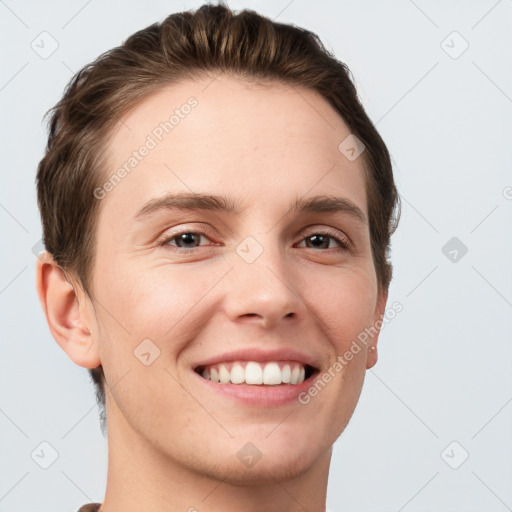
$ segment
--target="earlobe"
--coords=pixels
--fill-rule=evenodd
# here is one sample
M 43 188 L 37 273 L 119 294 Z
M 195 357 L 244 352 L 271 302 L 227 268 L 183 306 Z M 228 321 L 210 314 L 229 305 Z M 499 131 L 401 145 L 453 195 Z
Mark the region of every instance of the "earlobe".
M 367 363 L 366 368 L 369 369 L 373 367 L 377 363 L 378 357 L 376 343 L 377 342 L 373 341 L 374 344 L 368 347 L 367 356 Z
M 88 326 L 92 319 L 85 318 L 84 308 L 80 308 L 80 300 L 85 301 L 87 296 L 78 297 L 74 288 L 60 267 L 53 259 L 49 253 L 45 251 L 36 261 L 36 286 L 40 302 L 52 335 L 59 345 L 74 363 L 85 368 L 95 368 L 101 364 L 96 343 Z
M 382 319 L 384 316 L 388 293 L 387 289 L 380 292 L 377 302 L 375 310 L 373 326 L 372 327 L 378 331 L 375 335 L 370 338 L 369 346 L 367 350 L 367 363 L 366 368 L 369 369 L 373 367 L 377 363 L 378 355 L 377 345 L 382 325 Z

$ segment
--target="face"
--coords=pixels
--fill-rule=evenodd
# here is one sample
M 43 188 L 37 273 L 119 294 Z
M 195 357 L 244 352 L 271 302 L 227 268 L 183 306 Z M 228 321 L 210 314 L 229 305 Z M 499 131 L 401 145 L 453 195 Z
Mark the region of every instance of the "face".
M 183 82 L 150 95 L 127 114 L 108 142 L 110 165 L 105 181 L 133 157 L 132 167 L 102 193 L 92 281 L 94 322 L 91 328 L 111 392 L 107 397 L 108 430 L 136 439 L 169 461 L 217 478 L 247 482 L 265 478 L 269 471 L 276 478 L 287 478 L 303 473 L 328 451 L 347 424 L 358 401 L 366 369 L 375 363 L 365 347 L 340 369 L 336 364 L 360 335 L 380 318 L 385 302 L 379 294 L 371 252 L 362 158 L 348 160 L 337 147 L 351 132 L 343 121 L 322 97 L 309 90 L 274 83 L 250 84 L 226 75 L 217 78 Z M 194 372 L 196 366 L 235 351 L 242 351 L 241 364 L 269 353 L 277 363 L 307 360 L 317 371 L 303 384 L 260 385 L 215 383 Z M 178 207 L 168 195 L 195 194 L 224 197 L 231 208 L 215 208 L 206 200 L 190 209 Z M 343 199 L 351 208 L 291 208 L 298 202 L 320 196 Z M 241 463 L 238 453 L 249 442 L 261 452 L 262 458 L 251 468 Z M 289 389 L 309 390 L 330 369 L 331 377 L 307 403 L 303 392 L 301 402 Z M 236 387 L 248 390 L 244 398 L 229 391 Z M 176 110 L 171 129 L 164 124 Z M 364 218 L 353 212 L 359 208 Z

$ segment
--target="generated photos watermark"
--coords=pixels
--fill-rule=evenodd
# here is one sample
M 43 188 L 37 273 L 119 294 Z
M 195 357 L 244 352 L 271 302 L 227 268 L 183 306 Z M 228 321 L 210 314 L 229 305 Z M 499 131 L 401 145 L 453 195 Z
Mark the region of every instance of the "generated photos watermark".
M 144 142 L 138 149 L 133 151 L 131 156 L 100 186 L 95 189 L 93 194 L 96 199 L 100 200 L 105 198 L 108 192 L 112 191 L 133 169 L 137 167 L 139 163 L 155 149 L 159 143 L 163 141 L 165 136 L 170 133 L 186 118 L 199 103 L 195 97 L 189 97 L 187 101 L 178 108 L 175 109 L 168 119 L 161 122 L 148 134 Z
M 336 360 L 327 371 L 323 372 L 306 391 L 301 392 L 298 396 L 298 402 L 306 406 L 311 400 L 311 398 L 317 396 L 355 356 L 361 352 L 362 348 L 367 346 L 369 338 L 375 336 L 383 326 L 393 320 L 403 309 L 403 305 L 397 301 L 392 304 L 391 308 L 387 309 L 381 319 L 377 320 L 375 324 L 358 334 L 357 339 L 354 339 L 349 349 L 344 352 L 343 355 L 338 355 Z

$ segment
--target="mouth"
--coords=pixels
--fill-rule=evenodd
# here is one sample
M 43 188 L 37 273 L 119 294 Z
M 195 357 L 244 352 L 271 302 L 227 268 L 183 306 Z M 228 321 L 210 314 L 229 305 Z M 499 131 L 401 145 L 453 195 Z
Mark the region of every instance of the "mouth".
M 276 361 L 266 362 L 244 361 L 240 360 L 206 365 L 200 365 L 194 368 L 193 375 L 197 376 L 197 382 L 206 393 L 211 393 L 211 400 L 216 400 L 217 396 L 238 406 L 242 405 L 248 407 L 268 410 L 276 407 L 297 406 L 303 403 L 300 398 L 312 386 L 320 374 L 320 370 L 306 363 L 297 361 Z
M 241 360 L 207 365 L 200 365 L 194 368 L 194 371 L 204 379 L 214 384 L 223 385 L 239 385 L 266 387 L 269 386 L 294 386 L 299 385 L 313 378 L 319 373 L 319 369 L 307 364 L 297 361 L 272 361 L 266 362 L 246 361 Z

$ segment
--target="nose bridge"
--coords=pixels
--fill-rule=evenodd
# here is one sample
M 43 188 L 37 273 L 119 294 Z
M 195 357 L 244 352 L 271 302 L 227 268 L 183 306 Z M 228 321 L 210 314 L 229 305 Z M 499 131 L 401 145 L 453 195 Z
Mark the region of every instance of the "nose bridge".
M 287 255 L 279 243 L 275 231 L 271 230 L 267 233 L 262 232 L 248 236 L 239 243 L 235 250 L 234 261 L 234 267 L 231 278 L 236 285 L 228 291 L 227 304 L 228 313 L 233 319 L 243 316 L 257 317 L 257 321 L 268 327 L 286 317 L 298 316 L 303 305 L 291 271 L 286 262 Z

